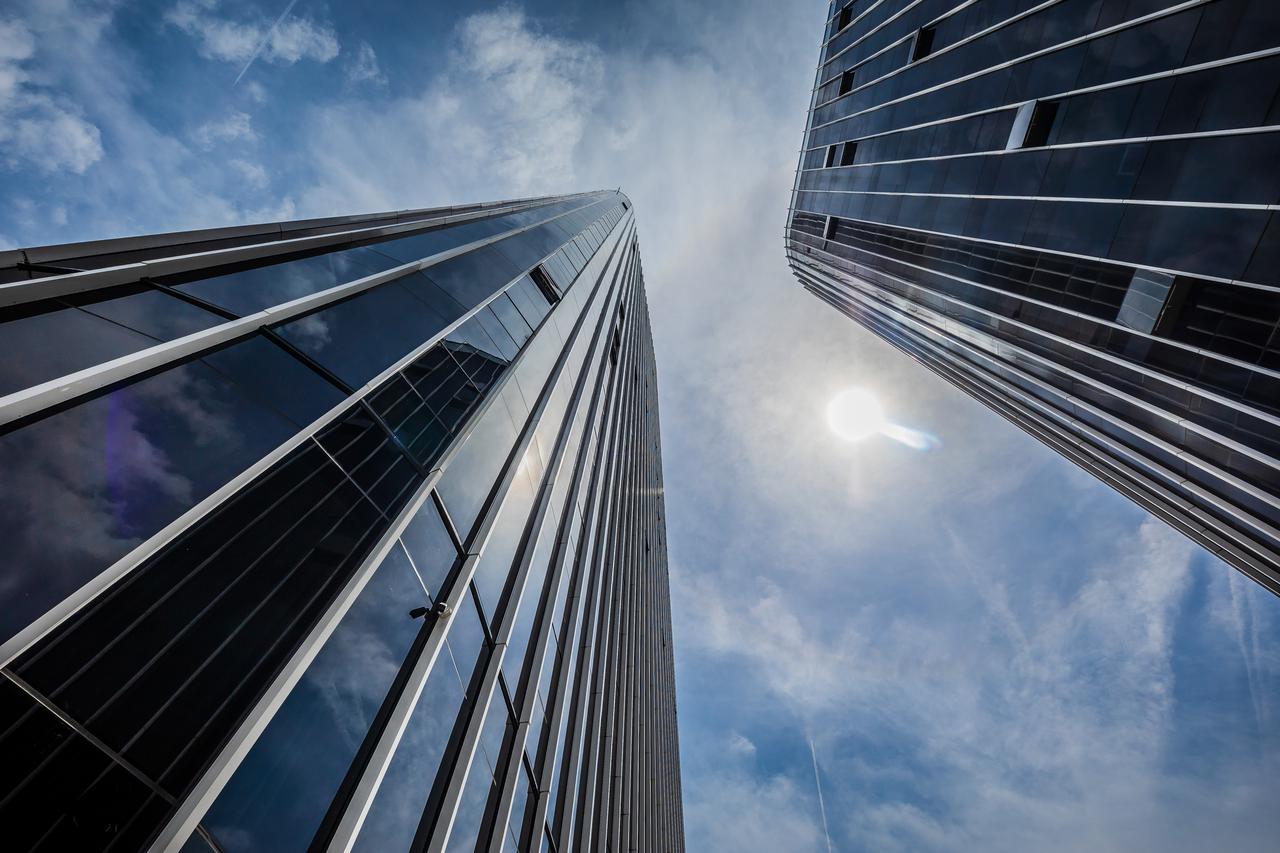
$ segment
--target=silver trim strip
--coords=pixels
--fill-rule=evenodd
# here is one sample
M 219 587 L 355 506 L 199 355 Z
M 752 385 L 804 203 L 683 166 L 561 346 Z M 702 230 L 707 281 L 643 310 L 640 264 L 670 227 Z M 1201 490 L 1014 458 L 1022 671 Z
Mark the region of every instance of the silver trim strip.
M 290 319 L 393 280 L 398 279 L 576 212 L 588 205 L 545 220 L 465 244 L 391 269 L 342 284 L 168 342 L 162 343 L 8 395 L 0 398 L 0 426 L 31 415 L 164 365 L 187 358 L 263 328 Z M 194 267 L 194 259 L 207 259 L 211 255 L 198 255 L 180 259 L 187 264 Z

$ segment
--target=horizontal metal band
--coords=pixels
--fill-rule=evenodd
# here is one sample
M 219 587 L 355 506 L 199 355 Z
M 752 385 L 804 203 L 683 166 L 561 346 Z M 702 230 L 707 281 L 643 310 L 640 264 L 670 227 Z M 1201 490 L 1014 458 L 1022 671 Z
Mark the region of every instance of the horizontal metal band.
M 822 106 L 896 75 L 907 68 L 922 65 L 937 56 L 941 56 L 1030 16 L 1064 2 L 1064 0 L 1045 0 L 1047 1 L 996 23 L 967 37 L 898 68 L 855 88 L 849 92 L 818 105 Z M 855 70 L 880 55 L 905 42 L 914 38 L 916 31 L 912 31 L 851 67 Z M 968 2 L 926 23 L 922 26 L 931 26 L 973 3 Z M 828 59 L 824 66 L 838 58 L 844 50 Z M 839 75 L 834 75 L 823 81 L 823 85 L 834 79 Z M 1149 18 L 1162 13 L 1153 13 Z
M 1070 252 L 1025 244 L 993 240 L 890 223 L 884 223 L 844 216 L 838 216 L 840 220 L 863 223 L 871 226 L 895 228 L 925 234 L 1017 249 L 1040 251 L 1059 256 L 1092 261 L 1136 269 L 1148 270 L 1225 284 L 1235 285 L 1266 292 L 1277 292 L 1276 286 L 1200 273 L 1142 264 L 1121 260 Z M 802 212 L 817 216 L 826 216 L 830 214 L 793 207 L 790 212 Z M 1252 369 L 1266 369 L 1259 366 L 1247 365 Z M 1214 355 L 1219 358 L 1226 357 Z
M 895 98 L 818 125 L 811 125 L 809 130 L 817 130 L 843 120 L 862 115 L 950 87 L 1039 57 L 1066 48 L 1133 27 L 1195 7 L 1208 4 L 1214 0 L 1188 0 L 1183 3 L 1163 9 L 1145 16 L 1127 21 L 1045 48 L 1040 49 L 1016 58 Z M 1127 82 L 1138 82 L 1172 75 L 1185 69 L 1172 69 L 1168 71 L 1132 78 Z M 911 63 L 858 88 L 862 89 L 920 63 Z M 1114 87 L 1115 84 L 1104 84 L 1080 91 L 1087 91 Z M 1265 54 L 1271 51 L 1258 51 L 1257 54 Z M 1213 63 L 1204 63 L 1208 67 L 1212 67 Z M 919 62 L 928 61 L 929 56 Z
M 576 212 L 567 211 L 546 220 L 478 240 L 396 267 L 321 291 L 167 342 L 156 345 L 8 395 L 0 398 L 0 426 L 30 416 L 151 370 L 192 357 L 263 328 L 307 313 L 385 283 L 405 276 Z M 197 255 L 189 258 L 204 260 L 211 255 Z M 440 332 L 434 340 L 443 338 Z
M 1079 203 L 1212 209 L 1229 209 L 1271 211 L 1280 209 L 1280 204 L 1203 202 L 1094 197 L 1033 196 L 953 193 L 897 192 L 806 188 L 801 188 L 801 192 L 848 195 L 950 198 L 1047 202 L 1070 202 Z
M 896 165 L 988 156 L 1001 156 L 1032 152 L 1141 144 L 1145 143 L 1227 137 L 1280 132 L 1280 125 L 1261 126 L 1169 134 L 1094 140 L 1038 146 L 1030 148 L 982 150 L 939 155 L 851 164 L 847 166 L 798 167 L 797 171 L 804 174 L 831 170 L 868 168 L 887 165 Z M 850 141 L 857 142 L 899 132 L 895 130 Z M 830 146 L 819 146 L 802 152 L 821 151 Z M 837 146 L 842 143 L 830 143 Z

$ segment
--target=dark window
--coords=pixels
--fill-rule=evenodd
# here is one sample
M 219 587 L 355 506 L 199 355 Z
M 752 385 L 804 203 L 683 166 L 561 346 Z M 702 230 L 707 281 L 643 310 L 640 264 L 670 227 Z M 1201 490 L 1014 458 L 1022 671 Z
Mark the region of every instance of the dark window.
M 422 477 L 395 444 L 382 426 L 376 422 L 364 406 L 357 405 L 316 434 L 316 440 L 376 505 L 391 518 L 408 499 Z M 411 392 L 404 384 L 404 390 Z
M 516 305 L 522 315 L 532 328 L 537 329 L 550 310 L 550 306 L 547 299 L 534 283 L 531 277 L 526 275 L 508 289 L 507 294 Z
M 362 292 L 350 298 L 275 327 L 281 336 L 331 371 L 353 388 L 359 387 L 423 343 L 462 313 L 461 305 L 453 304 L 452 316 L 440 314 L 436 306 L 429 306 L 398 281 L 391 281 Z
M 854 69 L 848 69 L 841 75 L 839 87 L 837 96 L 842 96 L 849 93 L 853 88 L 855 73 Z
M 844 166 L 848 166 L 853 164 L 855 160 L 857 148 L 857 142 L 854 141 L 844 142 L 839 165 Z
M 170 295 L 138 284 L 55 299 L 50 299 L 0 309 L 0 395 L 12 393 L 221 323 L 222 318 Z
M 388 522 L 314 442 L 307 442 L 18 659 L 15 669 L 28 681 L 173 795 L 178 794 L 196 777 L 367 554 Z
M 931 25 L 920 28 L 917 32 L 913 41 L 911 55 L 911 62 L 915 62 L 926 57 L 932 52 L 934 37 L 936 30 L 936 25 Z
M 840 221 L 837 217 L 828 217 L 825 227 L 824 238 L 829 240 L 834 238 Z
M 1022 147 L 1040 147 L 1047 143 L 1059 106 L 1059 101 L 1036 101 L 1032 109 Z
M 835 165 L 839 146 L 838 144 L 833 144 L 828 147 L 825 163 L 825 167 L 831 167 Z
M 561 296 L 560 290 L 544 267 L 540 264 L 531 270 L 530 275 L 535 284 L 549 303 L 553 305 L 560 300 Z
M 464 306 L 470 308 L 482 302 L 496 291 L 518 276 L 521 272 L 495 245 L 491 244 L 441 262 L 425 269 L 423 273 Z
M 206 815 L 202 822 L 225 849 L 297 849 L 314 835 L 387 691 L 423 622 L 409 617 L 410 610 L 428 603 L 421 585 L 403 551 L 396 546 L 389 552 Z M 219 836 L 233 837 L 234 846 Z M 441 557 L 450 564 L 452 555 Z
M 159 281 L 238 315 L 243 316 L 398 266 L 400 262 L 370 247 L 359 247 L 305 257 L 298 257 L 265 265 L 224 267 L 228 272 L 209 278 L 207 271 L 163 278 Z M 202 276 L 192 281 L 192 275 Z
M 293 435 L 299 429 L 276 410 L 253 399 L 272 392 L 273 377 L 287 377 L 298 388 L 280 407 L 306 423 L 333 404 L 338 395 L 317 376 L 301 369 L 284 351 L 253 337 L 201 360 L 187 362 L 0 434 L 0 501 L 7 509 L 0 517 L 0 537 L 6 544 L 8 559 L 0 578 L 0 636 L 7 638 Z
M 836 32 L 843 30 L 852 23 L 853 13 L 853 3 L 851 2 L 841 8 L 837 19 Z

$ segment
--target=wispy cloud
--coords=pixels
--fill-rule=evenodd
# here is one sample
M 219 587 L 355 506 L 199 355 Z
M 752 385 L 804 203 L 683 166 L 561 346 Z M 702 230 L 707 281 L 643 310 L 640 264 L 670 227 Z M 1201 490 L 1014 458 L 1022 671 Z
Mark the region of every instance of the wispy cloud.
M 306 18 L 288 17 L 297 0 L 291 0 L 274 22 L 234 20 L 220 15 L 218 0 L 182 0 L 163 15 L 166 21 L 197 41 L 199 54 L 206 58 L 242 65 L 234 83 L 240 80 L 255 61 L 260 58 L 269 63 L 287 66 L 305 59 L 325 64 L 338 56 L 340 49 L 337 36 L 332 27 Z
M 44 172 L 68 171 L 79 175 L 103 157 L 100 128 L 85 119 L 75 107 L 49 92 L 32 78 L 26 66 L 38 50 L 36 34 L 23 21 L 0 19 L 0 162 L 12 170 L 29 164 Z
M 250 114 L 239 111 L 232 111 L 226 116 L 202 124 L 193 131 L 192 138 L 202 148 L 209 149 L 220 143 L 255 140 L 256 136 L 253 130 Z
M 372 45 L 366 42 L 360 42 L 348 63 L 345 72 L 346 78 L 349 84 L 367 83 L 381 86 L 386 85 L 388 81 L 379 64 L 377 55 Z

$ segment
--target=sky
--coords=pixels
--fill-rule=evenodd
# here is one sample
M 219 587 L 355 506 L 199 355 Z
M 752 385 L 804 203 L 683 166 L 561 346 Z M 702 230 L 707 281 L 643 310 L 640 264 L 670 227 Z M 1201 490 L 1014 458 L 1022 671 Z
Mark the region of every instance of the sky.
M 824 0 L 531 0 L 525 3 L 262 0 L 8 0 L 0 6 L 0 248 L 309 216 L 320 216 L 622 186 L 635 202 L 658 360 L 687 836 L 690 851 L 1273 850 L 1280 823 L 1272 791 L 1280 766 L 1280 602 L 1132 504 L 802 290 L 784 265 L 783 226 L 825 14 Z M 823 419 L 827 400 L 851 385 L 875 390 L 893 421 L 933 436 L 933 447 L 918 451 L 879 436 L 854 444 L 835 437 Z

